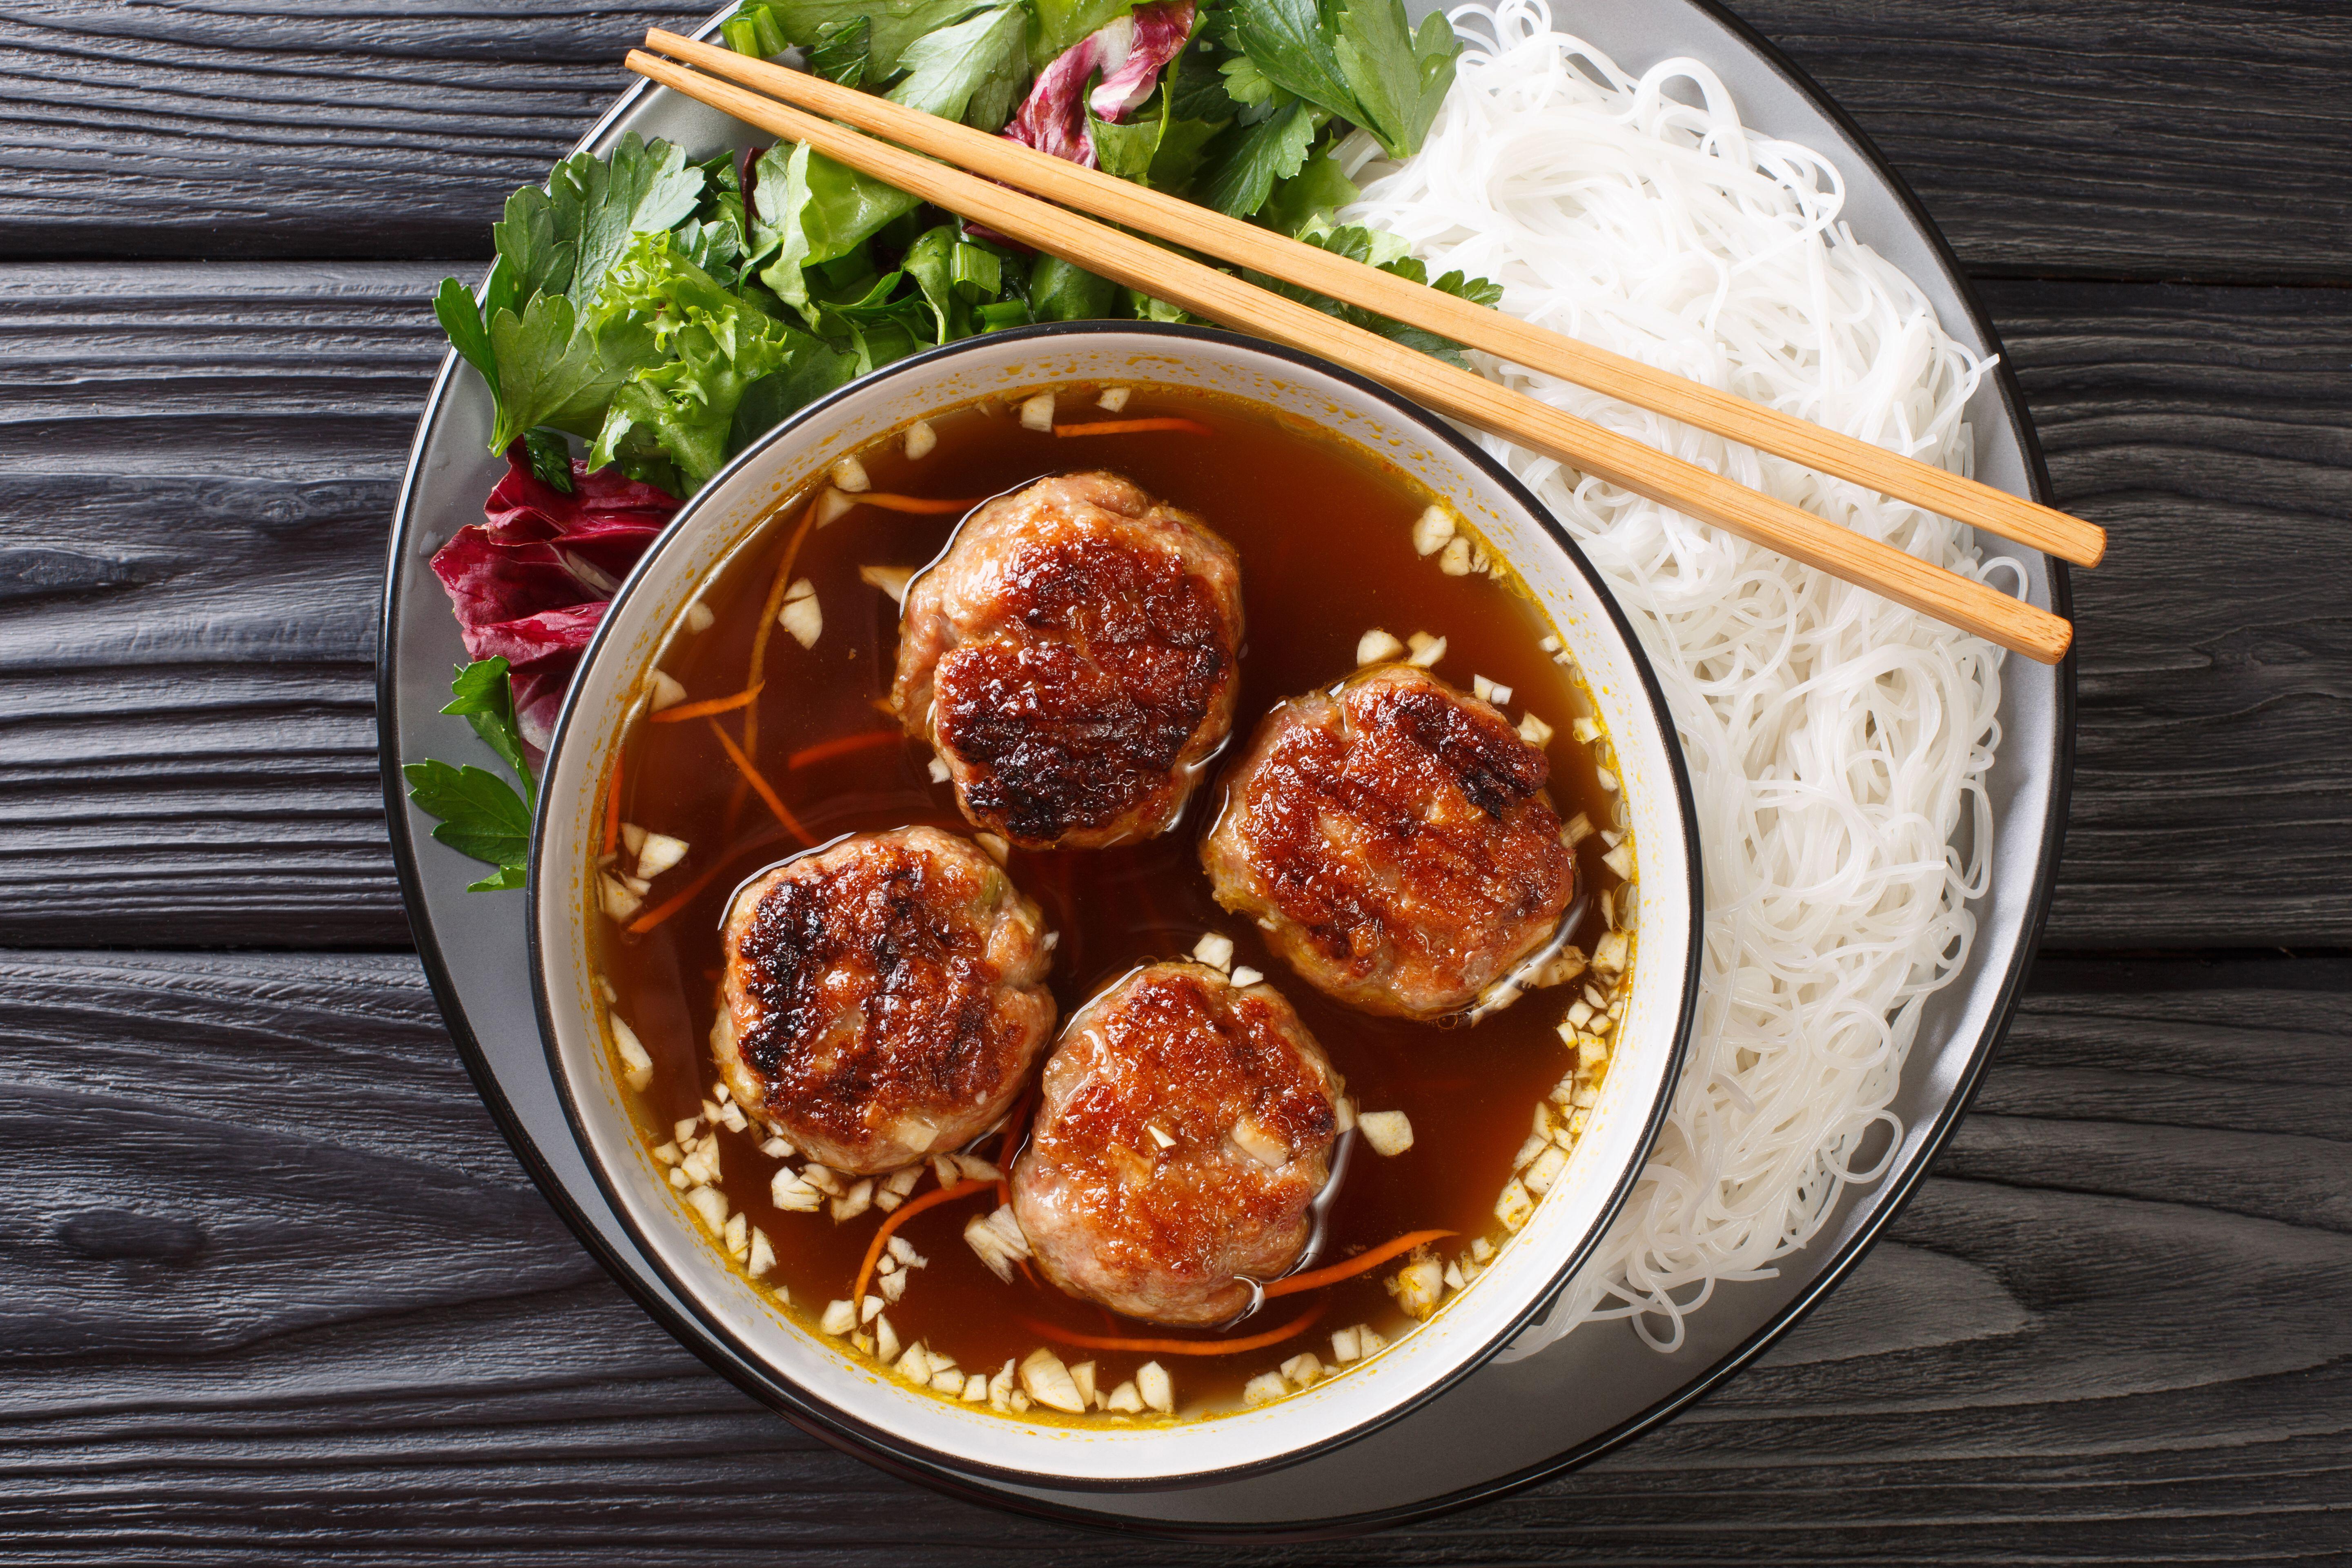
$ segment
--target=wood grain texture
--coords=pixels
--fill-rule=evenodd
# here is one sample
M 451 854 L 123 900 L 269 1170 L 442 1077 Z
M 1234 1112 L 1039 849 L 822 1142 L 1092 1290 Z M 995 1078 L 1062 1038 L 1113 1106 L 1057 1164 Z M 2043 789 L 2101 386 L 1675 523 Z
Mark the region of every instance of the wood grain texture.
M 425 264 L 267 267 L 159 264 L 0 268 L 0 503 L 12 523 L 0 546 L 0 942 L 397 944 L 406 940 L 374 773 L 370 670 L 383 531 L 415 416 L 442 346 L 424 303 L 443 268 Z M 1993 285 L 1989 296 L 2038 417 L 2062 503 L 2113 531 L 2109 563 L 2077 578 L 2083 704 L 2074 807 L 2051 941 L 2061 946 L 2352 944 L 2352 628 L 2341 590 L 2352 569 L 2352 294 L 2336 290 L 2137 287 L 2016 281 Z
M 492 3 L 361 14 L 318 0 L 188 8 L 79 0 L 5 0 L 0 16 L 0 196 L 10 215 L 0 246 L 5 257 L 488 257 L 487 226 L 512 187 L 541 176 L 624 84 L 616 61 L 648 23 L 693 25 L 704 7 Z M 2352 103 L 2341 90 L 2352 13 L 2332 0 L 2105 0 L 2032 7 L 1981 0 L 1900 0 L 1860 8 L 1836 0 L 1744 0 L 1734 8 L 1821 79 L 1913 182 L 1970 265 L 2035 275 L 2352 279 L 2352 190 L 2313 173 L 2352 155 Z
M 602 1278 L 541 1202 L 472 1100 L 413 960 L 404 955 L 56 953 L 0 956 L 10 1026 L 0 1041 L 0 1124 L 12 1139 L 0 1251 L 0 1547 L 25 1560 L 597 1563 L 646 1554 L 681 1563 L 1080 1562 L 1107 1550 L 1098 1537 L 995 1516 L 913 1489 L 814 1443 L 708 1373 Z M 1942 1171 L 1848 1285 L 1761 1363 L 1672 1426 L 1569 1479 L 1458 1516 L 1362 1542 L 1285 1547 L 1254 1562 L 1453 1563 L 2299 1559 L 2341 1548 L 2352 1483 L 2352 1174 L 2340 1133 L 2352 1106 L 2352 964 L 2272 963 L 2206 970 L 2081 963 L 2049 967 Z M 1127 1543 L 1121 1563 L 1212 1564 L 1231 1549 Z

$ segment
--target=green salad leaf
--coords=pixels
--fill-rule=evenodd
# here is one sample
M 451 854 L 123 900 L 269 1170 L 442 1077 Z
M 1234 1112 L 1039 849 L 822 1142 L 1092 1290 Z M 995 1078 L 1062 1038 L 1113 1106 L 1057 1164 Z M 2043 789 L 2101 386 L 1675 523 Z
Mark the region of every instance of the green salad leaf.
M 1234 217 L 1250 217 L 1265 205 L 1278 183 L 1300 173 L 1326 114 L 1303 98 L 1286 95 L 1273 113 L 1253 124 L 1237 124 L 1228 129 L 1203 153 L 1205 165 L 1193 194 L 1197 200 Z
M 866 25 L 862 85 L 871 90 L 888 84 L 901 73 L 903 55 L 913 42 L 960 22 L 989 5 L 987 0 L 770 0 L 765 7 L 789 42 L 810 48 L 846 37 L 844 30 L 864 21 Z
M 1031 0 L 1030 52 L 1040 64 L 1047 62 L 1081 39 L 1134 9 L 1137 0 Z
M 413 804 L 438 821 L 432 837 L 453 849 L 496 868 L 491 876 L 470 885 L 468 890 L 494 890 L 523 887 L 535 788 L 513 711 L 508 660 L 494 658 L 458 668 L 452 685 L 453 700 L 440 711 L 466 716 L 478 735 L 504 761 L 523 786 L 523 795 L 488 770 L 432 760 L 403 765 Z
M 904 105 L 993 132 L 1003 125 L 1029 76 L 1026 13 L 1019 0 L 1002 0 L 1001 4 L 909 43 L 899 59 L 908 73 L 887 96 Z

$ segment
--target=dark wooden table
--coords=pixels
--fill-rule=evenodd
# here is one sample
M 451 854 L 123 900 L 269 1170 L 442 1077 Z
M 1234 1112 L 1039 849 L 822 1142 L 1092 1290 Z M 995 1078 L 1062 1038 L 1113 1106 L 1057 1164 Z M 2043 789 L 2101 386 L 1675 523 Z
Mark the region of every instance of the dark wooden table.
M 620 86 L 614 58 L 644 22 L 696 16 L 545 0 L 372 8 L 305 1 L 0 0 L 0 1543 L 37 1561 L 1225 1563 L 1234 1552 L 1126 1542 L 995 1515 L 901 1485 L 802 1436 L 709 1373 L 628 1302 L 552 1217 L 475 1100 L 414 959 L 384 837 L 370 697 L 385 520 L 441 341 L 425 305 L 436 279 L 478 270 L 503 195 L 542 174 Z M 2029 395 L 2062 502 L 2114 531 L 2110 564 L 2078 579 L 2082 710 L 2074 816 L 2043 962 L 1976 1110 L 1885 1245 L 1763 1363 L 1663 1431 L 1561 1482 L 1374 1540 L 1241 1555 L 1285 1563 L 2277 1561 L 2352 1554 L 2352 15 L 2344 0 L 1750 0 L 1743 13 L 1824 82 L 1915 184 L 1981 284 Z

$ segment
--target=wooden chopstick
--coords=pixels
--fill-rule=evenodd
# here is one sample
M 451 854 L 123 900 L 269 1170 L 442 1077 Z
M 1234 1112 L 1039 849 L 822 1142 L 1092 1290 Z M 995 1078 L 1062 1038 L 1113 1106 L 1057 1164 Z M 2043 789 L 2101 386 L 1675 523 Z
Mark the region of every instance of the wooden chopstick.
M 1496 435 L 2042 662 L 2056 663 L 2072 643 L 2067 621 L 1987 586 L 1411 349 L 1077 214 L 643 51 L 632 50 L 628 68 L 742 121 L 809 145 L 827 157 L 1031 247 L 1231 327 L 1331 359 L 1410 396 L 1426 406 Z
M 1801 464 L 2088 567 L 2099 564 L 2106 546 L 2104 530 L 2067 514 L 1721 390 L 1717 389 L 1198 205 L 815 76 L 654 28 L 646 36 L 647 46 L 796 105 L 1113 223 L 1289 281 Z

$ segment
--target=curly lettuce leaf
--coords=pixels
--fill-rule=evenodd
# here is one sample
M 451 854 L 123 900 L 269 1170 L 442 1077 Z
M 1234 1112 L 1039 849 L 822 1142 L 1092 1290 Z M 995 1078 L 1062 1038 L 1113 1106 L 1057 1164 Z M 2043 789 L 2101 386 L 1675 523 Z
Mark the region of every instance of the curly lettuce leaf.
M 919 199 L 822 156 L 803 142 L 787 147 L 781 143 L 769 149 L 757 162 L 753 191 L 753 229 L 751 248 L 754 256 L 774 255 L 759 272 L 760 280 L 783 302 L 801 311 L 814 327 L 819 315 L 803 274 L 806 269 L 845 257 L 890 222 L 919 205 Z
M 737 408 L 752 384 L 784 369 L 795 354 L 815 346 L 815 340 L 725 288 L 680 252 L 671 234 L 638 235 L 611 269 L 599 310 L 604 318 L 635 322 L 655 340 L 665 358 L 650 367 L 638 369 L 615 389 L 588 460 L 592 469 L 652 446 L 675 465 L 689 489 L 706 483 L 727 460 Z

